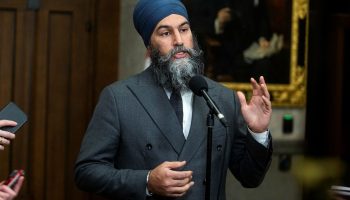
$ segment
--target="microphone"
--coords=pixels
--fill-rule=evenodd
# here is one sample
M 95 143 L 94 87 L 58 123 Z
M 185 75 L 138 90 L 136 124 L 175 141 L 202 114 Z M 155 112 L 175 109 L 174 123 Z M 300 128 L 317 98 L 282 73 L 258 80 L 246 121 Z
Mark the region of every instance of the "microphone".
M 220 111 L 213 100 L 212 99 L 208 94 L 207 91 L 208 91 L 208 87 L 207 83 L 203 77 L 198 75 L 197 76 L 193 76 L 190 80 L 188 85 L 192 92 L 198 96 L 203 96 L 206 101 L 208 106 L 212 112 L 216 115 L 222 124 L 226 127 L 227 127 L 227 122 L 224 116 Z

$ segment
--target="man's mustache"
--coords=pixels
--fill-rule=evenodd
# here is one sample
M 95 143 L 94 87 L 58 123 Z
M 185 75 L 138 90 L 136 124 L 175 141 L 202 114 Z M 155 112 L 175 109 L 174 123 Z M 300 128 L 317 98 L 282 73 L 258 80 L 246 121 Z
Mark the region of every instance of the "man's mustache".
M 192 54 L 188 48 L 182 47 L 176 47 L 171 51 L 171 55 L 173 56 L 178 53 L 186 53 L 190 54 L 191 57 L 192 55 Z
M 194 50 L 189 48 L 187 48 L 183 46 L 177 46 L 171 50 L 167 55 L 163 56 L 163 59 L 161 59 L 165 61 L 169 60 L 178 53 L 188 53 L 191 58 L 194 54 Z

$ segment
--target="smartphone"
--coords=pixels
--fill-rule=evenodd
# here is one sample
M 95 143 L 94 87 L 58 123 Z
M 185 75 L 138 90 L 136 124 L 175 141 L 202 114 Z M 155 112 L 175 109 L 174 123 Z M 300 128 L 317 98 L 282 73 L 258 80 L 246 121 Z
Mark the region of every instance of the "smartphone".
M 8 186 L 12 189 L 14 189 L 14 188 L 18 181 L 21 176 L 25 176 L 25 171 L 23 170 L 13 170 L 9 175 L 5 182 L 3 183 Z
M 1 130 L 7 131 L 13 133 L 14 133 L 21 127 L 26 123 L 27 119 L 27 115 L 23 112 L 21 108 L 20 108 L 13 102 L 9 102 L 0 112 L 0 120 L 11 120 L 17 122 L 17 125 L 15 126 L 10 126 L 0 127 Z

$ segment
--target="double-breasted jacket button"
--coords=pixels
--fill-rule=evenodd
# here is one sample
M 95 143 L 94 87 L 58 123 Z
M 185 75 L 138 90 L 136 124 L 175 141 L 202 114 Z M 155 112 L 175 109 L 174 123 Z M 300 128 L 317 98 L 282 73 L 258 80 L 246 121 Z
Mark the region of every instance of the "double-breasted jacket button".
M 217 151 L 222 151 L 222 145 L 217 145 Z
M 152 150 L 152 145 L 150 144 L 146 144 L 146 149 L 148 150 Z

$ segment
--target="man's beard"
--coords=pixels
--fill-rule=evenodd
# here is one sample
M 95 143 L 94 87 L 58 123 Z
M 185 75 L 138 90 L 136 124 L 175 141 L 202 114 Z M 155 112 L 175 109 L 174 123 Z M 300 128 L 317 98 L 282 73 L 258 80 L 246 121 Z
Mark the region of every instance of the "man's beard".
M 189 90 L 187 86 L 189 81 L 192 77 L 196 75 L 203 74 L 204 66 L 202 54 L 203 54 L 198 45 L 196 38 L 194 37 L 193 41 L 194 45 L 194 48 L 187 48 L 183 46 L 177 46 L 173 49 L 165 56 L 161 56 L 159 50 L 154 48 L 151 45 L 151 60 L 156 80 L 159 85 L 170 90 L 185 91 Z M 172 57 L 176 54 L 180 52 L 188 53 L 189 57 L 187 58 L 175 59 Z

